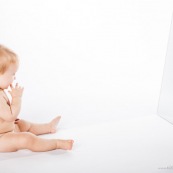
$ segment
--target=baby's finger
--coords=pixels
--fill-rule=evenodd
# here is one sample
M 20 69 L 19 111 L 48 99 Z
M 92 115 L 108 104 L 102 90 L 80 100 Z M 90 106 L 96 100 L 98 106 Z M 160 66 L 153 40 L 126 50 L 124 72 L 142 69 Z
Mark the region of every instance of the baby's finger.
M 14 87 L 11 83 L 9 89 L 12 90 L 14 89 Z
M 22 86 L 18 86 L 19 89 L 23 89 L 23 87 Z

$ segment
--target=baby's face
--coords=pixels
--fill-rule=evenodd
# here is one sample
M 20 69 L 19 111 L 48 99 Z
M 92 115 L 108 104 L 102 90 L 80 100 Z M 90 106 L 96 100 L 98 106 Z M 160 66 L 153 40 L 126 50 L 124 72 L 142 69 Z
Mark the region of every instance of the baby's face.
M 0 88 L 2 89 L 6 89 L 12 84 L 15 79 L 15 75 L 18 69 L 18 65 L 16 64 L 11 64 L 7 70 L 4 74 L 0 75 Z

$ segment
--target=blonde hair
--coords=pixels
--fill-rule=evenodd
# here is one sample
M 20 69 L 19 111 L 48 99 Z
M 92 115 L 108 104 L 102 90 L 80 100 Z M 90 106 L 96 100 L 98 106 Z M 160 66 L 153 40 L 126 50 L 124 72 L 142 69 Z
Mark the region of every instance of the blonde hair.
M 4 74 L 8 68 L 11 64 L 17 64 L 18 66 L 19 60 L 17 56 L 13 51 L 6 47 L 2 45 L 0 45 L 0 74 Z

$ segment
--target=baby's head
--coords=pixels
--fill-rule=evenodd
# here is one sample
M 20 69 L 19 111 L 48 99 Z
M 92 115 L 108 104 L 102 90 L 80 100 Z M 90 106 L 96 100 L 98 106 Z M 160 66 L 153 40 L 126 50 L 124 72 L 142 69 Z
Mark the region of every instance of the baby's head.
M 13 51 L 6 47 L 2 45 L 0 45 L 0 89 L 6 89 L 12 84 L 15 79 L 15 74 L 17 71 L 19 63 L 19 60 L 17 56 Z

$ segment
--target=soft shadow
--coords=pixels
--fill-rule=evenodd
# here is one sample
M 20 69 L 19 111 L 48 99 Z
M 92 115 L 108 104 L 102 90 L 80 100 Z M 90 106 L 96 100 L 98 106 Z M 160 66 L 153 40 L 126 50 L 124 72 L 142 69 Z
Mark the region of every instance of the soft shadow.
M 56 155 L 56 156 L 69 153 L 70 152 L 62 150 L 58 149 L 60 150 L 55 150 L 44 152 L 33 152 L 29 150 L 22 150 L 15 152 L 0 153 L 0 161 L 8 160 L 12 159 L 25 158 L 29 157 L 33 156 L 31 157 L 37 156 L 48 155 L 50 155 L 48 156 L 53 155 L 51 156 Z
M 19 158 L 33 156 L 38 154 L 38 153 L 34 152 L 32 152 L 28 150 L 19 150 L 21 151 L 14 152 L 0 153 L 0 161 L 6 160 Z M 43 153 L 39 153 L 40 154 L 41 154 Z

